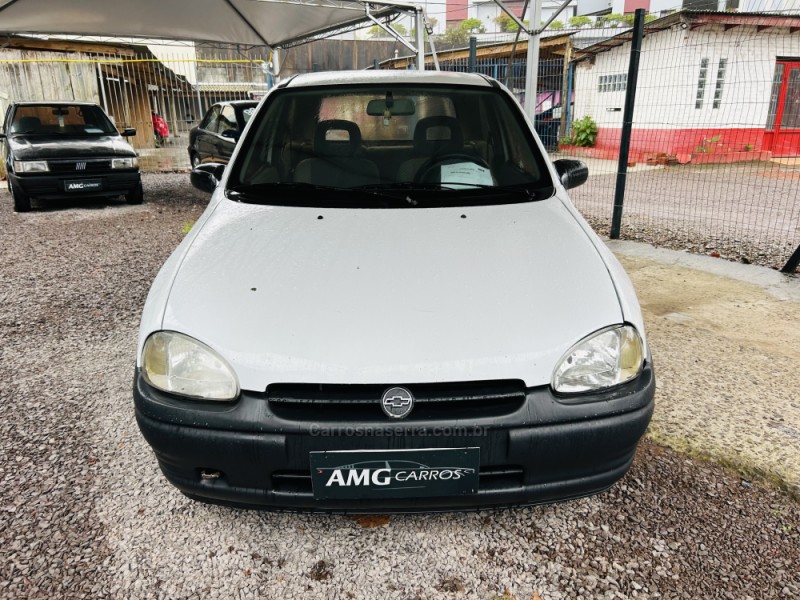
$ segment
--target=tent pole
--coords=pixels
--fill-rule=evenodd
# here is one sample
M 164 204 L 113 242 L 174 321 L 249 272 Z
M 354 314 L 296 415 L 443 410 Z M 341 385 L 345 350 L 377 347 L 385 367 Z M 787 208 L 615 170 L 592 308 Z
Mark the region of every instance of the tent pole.
M 524 107 L 526 113 L 533 123 L 535 117 L 536 108 L 537 102 L 537 88 L 540 34 L 539 26 L 541 22 L 541 16 L 542 0 L 533 0 L 530 6 L 528 14 L 530 26 L 528 42 Z
M 102 97 L 104 111 L 109 115 L 108 106 L 106 92 L 105 87 L 105 83 L 102 71 L 100 62 L 98 61 L 97 63 L 98 77 L 100 89 Z
M 424 41 L 425 27 L 425 16 L 423 8 L 420 6 L 415 6 L 415 24 L 417 59 L 417 70 L 421 71 L 425 71 L 425 45 Z

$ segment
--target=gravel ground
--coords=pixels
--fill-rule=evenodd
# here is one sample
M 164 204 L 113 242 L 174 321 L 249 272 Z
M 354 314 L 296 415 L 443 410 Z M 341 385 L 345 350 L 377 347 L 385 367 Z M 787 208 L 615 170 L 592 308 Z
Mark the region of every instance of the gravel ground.
M 621 234 L 623 239 L 646 242 L 662 247 L 720 256 L 733 260 L 776 268 L 782 268 L 800 242 L 800 165 L 793 166 L 774 163 L 755 162 L 717 165 L 679 165 L 630 173 L 627 179 Z M 570 192 L 574 202 L 599 233 L 609 234 L 616 178 L 615 174 L 591 175 L 587 184 Z
M 191 598 L 492 598 L 508 593 L 507 598 L 784 598 L 800 596 L 800 505 L 784 494 L 649 441 L 642 443 L 631 473 L 608 493 L 555 506 L 460 514 L 366 518 L 280 514 L 219 508 L 187 500 L 165 482 L 135 425 L 130 391 L 138 318 L 151 279 L 205 204 L 188 186 L 186 175 L 146 175 L 146 204 L 137 208 L 115 203 L 79 203 L 17 216 L 11 211 L 8 193 L 0 193 L 0 414 L 0 598 Z M 660 374 L 665 372 L 682 347 L 666 342 L 658 355 Z M 663 329 L 663 340 L 687 334 Z

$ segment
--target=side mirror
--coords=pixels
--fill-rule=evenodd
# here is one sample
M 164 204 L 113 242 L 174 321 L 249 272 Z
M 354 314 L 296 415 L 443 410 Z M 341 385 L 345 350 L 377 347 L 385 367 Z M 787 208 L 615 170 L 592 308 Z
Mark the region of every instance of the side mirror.
M 226 165 L 219 163 L 207 163 L 196 166 L 191 172 L 190 177 L 192 185 L 196 188 L 204 192 L 213 193 L 222 177 Z
M 553 162 L 563 186 L 567 189 L 571 189 L 579 186 L 587 181 L 589 173 L 588 167 L 583 161 L 571 159 L 560 159 Z
M 234 140 L 234 141 L 238 141 L 240 137 L 241 133 L 239 130 L 233 129 L 229 129 L 222 132 L 221 135 L 222 137 Z
M 126 128 L 121 132 L 121 136 L 126 137 L 131 137 L 136 135 L 136 129 L 134 128 Z

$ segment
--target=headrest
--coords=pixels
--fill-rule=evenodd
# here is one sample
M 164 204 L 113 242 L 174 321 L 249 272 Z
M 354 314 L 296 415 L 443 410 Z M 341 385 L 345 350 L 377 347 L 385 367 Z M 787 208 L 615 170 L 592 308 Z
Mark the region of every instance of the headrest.
M 25 116 L 20 118 L 17 122 L 14 128 L 15 132 L 36 131 L 41 127 L 41 120 L 37 117 L 29 116 Z
M 463 133 L 460 125 L 455 118 L 446 116 L 433 116 L 420 119 L 415 127 L 414 136 L 414 149 L 417 154 L 428 155 L 463 152 Z
M 350 121 L 334 119 L 321 121 L 316 126 L 313 148 L 315 154 L 326 156 L 352 156 L 361 148 L 361 135 L 360 130 L 356 124 Z

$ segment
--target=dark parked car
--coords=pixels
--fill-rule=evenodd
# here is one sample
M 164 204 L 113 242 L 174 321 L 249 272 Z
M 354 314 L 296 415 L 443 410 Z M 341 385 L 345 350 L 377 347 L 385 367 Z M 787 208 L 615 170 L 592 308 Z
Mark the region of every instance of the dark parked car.
M 535 131 L 539 136 L 547 151 L 558 150 L 559 139 L 560 119 L 560 107 L 553 107 L 536 115 L 534 122 Z
M 7 110 L 2 131 L 0 135 L 11 194 L 16 212 L 30 211 L 32 199 L 55 200 L 77 197 L 113 197 L 124 195 L 129 204 L 139 204 L 144 200 L 136 152 L 123 138 L 135 135 L 136 129 L 126 129 L 120 134 L 103 110 L 97 104 L 81 102 L 20 102 L 11 104 Z
M 230 158 L 243 129 L 258 105 L 258 101 L 244 100 L 217 103 L 210 108 L 199 125 L 191 130 L 188 153 L 193 168 L 202 163 L 213 162 L 226 164 Z

